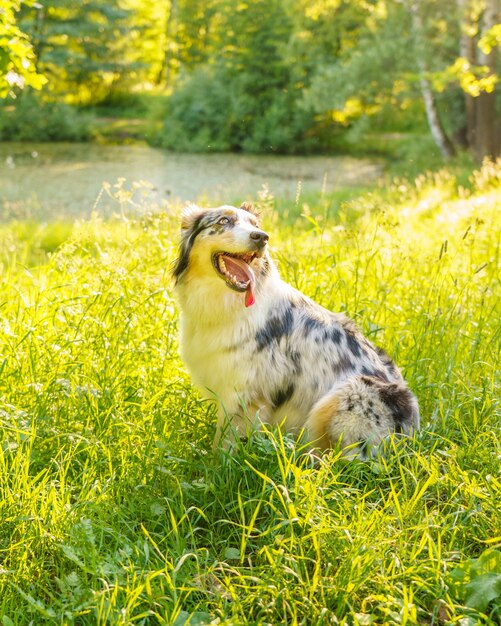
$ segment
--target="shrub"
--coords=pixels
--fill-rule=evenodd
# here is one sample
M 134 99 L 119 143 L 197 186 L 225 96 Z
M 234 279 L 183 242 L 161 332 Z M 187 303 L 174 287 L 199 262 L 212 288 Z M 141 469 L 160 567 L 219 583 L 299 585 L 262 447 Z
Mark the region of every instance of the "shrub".
M 313 125 L 313 118 L 310 111 L 299 106 L 299 92 L 290 92 L 285 88 L 268 88 L 260 92 L 253 89 L 247 76 L 227 76 L 223 67 L 215 68 L 204 66 L 184 78 L 168 101 L 162 130 L 157 142 L 163 147 L 180 151 L 198 152 L 213 151 L 234 151 L 291 153 L 310 149 L 316 141 L 314 137 L 307 138 L 307 132 Z
M 42 102 L 32 93 L 28 92 L 22 94 L 16 102 L 14 107 L 6 107 L 0 111 L 0 140 L 27 141 L 83 141 L 91 138 L 91 122 L 92 116 L 64 103 L 56 102 Z
M 163 128 L 158 143 L 165 148 L 189 152 L 222 151 L 232 150 L 237 147 L 232 139 L 230 130 L 232 126 L 230 97 L 219 76 L 214 74 L 210 69 L 201 68 L 183 79 L 178 88 L 168 100 Z

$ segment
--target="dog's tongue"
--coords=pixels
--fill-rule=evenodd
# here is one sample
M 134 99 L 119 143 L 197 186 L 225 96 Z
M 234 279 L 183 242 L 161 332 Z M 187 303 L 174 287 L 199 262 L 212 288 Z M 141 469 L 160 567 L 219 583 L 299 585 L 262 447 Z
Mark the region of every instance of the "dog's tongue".
M 242 283 L 248 283 L 247 285 L 245 299 L 245 306 L 249 307 L 253 305 L 255 301 L 254 294 L 255 276 L 251 267 L 244 261 L 238 258 L 228 256 L 224 256 L 224 261 L 227 271 L 235 276 L 238 281 Z
M 245 305 L 247 308 L 253 305 L 255 301 L 253 289 L 253 283 L 251 282 L 247 288 L 245 298 Z

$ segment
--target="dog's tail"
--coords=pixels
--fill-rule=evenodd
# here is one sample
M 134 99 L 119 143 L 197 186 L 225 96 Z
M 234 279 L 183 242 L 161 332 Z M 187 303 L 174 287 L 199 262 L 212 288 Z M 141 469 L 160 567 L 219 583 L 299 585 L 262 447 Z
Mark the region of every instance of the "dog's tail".
M 333 388 L 314 405 L 308 418 L 308 435 L 314 446 L 322 450 L 326 450 L 340 445 L 346 449 L 346 456 L 358 456 L 364 458 L 390 433 L 410 434 L 419 427 L 419 412 L 417 400 L 404 382 L 387 382 L 375 376 L 354 376 Z

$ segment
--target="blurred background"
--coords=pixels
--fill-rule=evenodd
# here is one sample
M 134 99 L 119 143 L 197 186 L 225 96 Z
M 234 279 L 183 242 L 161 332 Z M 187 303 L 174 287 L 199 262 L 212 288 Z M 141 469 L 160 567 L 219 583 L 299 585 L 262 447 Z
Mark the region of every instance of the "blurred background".
M 498 45 L 501 39 L 500 0 L 207 0 L 1 0 L 0 15 L 0 196 L 4 214 L 18 211 L 79 213 L 103 202 L 102 180 L 148 180 L 157 201 L 170 199 L 220 201 L 249 195 L 266 184 L 273 193 L 292 199 L 307 191 L 329 193 L 375 182 L 385 170 L 397 175 L 411 175 L 439 166 L 443 161 L 478 162 L 500 154 L 501 130 Z

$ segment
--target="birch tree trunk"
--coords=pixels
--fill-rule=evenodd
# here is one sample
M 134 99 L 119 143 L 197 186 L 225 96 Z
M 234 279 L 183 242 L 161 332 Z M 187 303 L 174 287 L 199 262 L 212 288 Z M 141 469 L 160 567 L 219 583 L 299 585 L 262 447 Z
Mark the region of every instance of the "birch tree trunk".
M 448 159 L 455 155 L 455 151 L 454 147 L 447 135 L 440 119 L 436 103 L 435 95 L 430 82 L 427 77 L 429 70 L 424 51 L 423 40 L 423 28 L 422 19 L 419 10 L 419 0 L 412 0 L 409 4 L 409 9 L 411 14 L 413 35 L 416 55 L 416 62 L 421 76 L 420 81 L 421 94 L 424 102 L 427 119 L 431 134 L 444 159 Z

